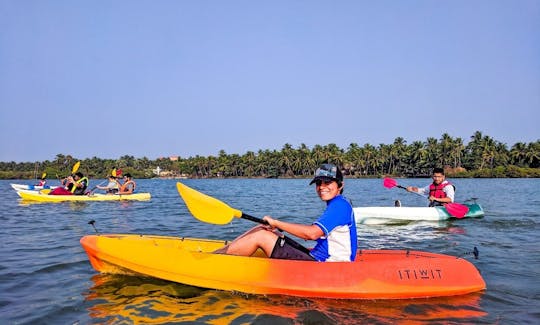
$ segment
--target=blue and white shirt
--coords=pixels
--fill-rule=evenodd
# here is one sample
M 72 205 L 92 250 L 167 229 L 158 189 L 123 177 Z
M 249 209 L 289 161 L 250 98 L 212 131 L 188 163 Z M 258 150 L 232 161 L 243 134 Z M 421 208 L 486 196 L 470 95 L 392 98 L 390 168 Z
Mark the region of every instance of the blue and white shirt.
M 327 206 L 323 214 L 314 224 L 320 227 L 324 233 L 324 236 L 318 239 L 316 245 L 310 253 L 317 261 L 354 261 L 357 249 L 357 235 L 356 226 L 353 209 L 349 202 L 341 195 L 338 195 L 331 200 L 327 202 Z

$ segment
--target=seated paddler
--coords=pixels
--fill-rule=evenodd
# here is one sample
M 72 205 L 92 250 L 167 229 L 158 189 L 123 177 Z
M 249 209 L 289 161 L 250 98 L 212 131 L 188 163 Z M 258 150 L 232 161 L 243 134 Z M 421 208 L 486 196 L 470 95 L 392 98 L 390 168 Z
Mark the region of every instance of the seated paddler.
M 353 208 L 347 199 L 342 195 L 344 187 L 343 175 L 338 167 L 333 164 L 323 164 L 316 171 L 310 185 L 315 184 L 315 191 L 321 200 L 325 202 L 326 208 L 318 218 L 311 224 L 301 224 L 284 221 L 268 216 L 262 218 L 269 224 L 255 227 L 246 232 L 224 247 L 215 252 L 219 253 L 237 255 L 250 256 L 260 248 L 269 258 L 300 260 L 321 261 L 353 261 L 356 255 L 357 245 L 357 234 Z M 284 231 L 300 239 L 316 241 L 314 249 L 308 249 L 290 238 L 283 235 Z

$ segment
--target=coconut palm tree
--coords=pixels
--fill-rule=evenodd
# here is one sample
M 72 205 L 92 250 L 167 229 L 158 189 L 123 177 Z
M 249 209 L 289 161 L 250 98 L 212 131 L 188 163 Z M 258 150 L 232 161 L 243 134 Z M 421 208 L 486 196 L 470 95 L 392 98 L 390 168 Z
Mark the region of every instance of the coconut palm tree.
M 510 163 L 517 166 L 524 167 L 525 165 L 525 154 L 527 149 L 527 145 L 525 143 L 521 142 L 517 142 L 511 147 L 510 152 L 510 159 L 511 159 Z

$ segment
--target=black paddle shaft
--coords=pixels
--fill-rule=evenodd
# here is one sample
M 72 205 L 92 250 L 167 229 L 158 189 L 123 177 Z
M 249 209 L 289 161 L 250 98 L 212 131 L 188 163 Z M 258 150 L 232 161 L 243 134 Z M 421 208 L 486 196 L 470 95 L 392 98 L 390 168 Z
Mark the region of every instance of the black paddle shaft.
M 264 220 L 244 213 L 243 212 L 241 218 L 256 222 L 266 225 L 268 225 L 268 223 Z
M 307 248 L 295 241 L 289 237 L 284 235 L 282 235 L 282 237 L 288 244 L 305 253 L 308 254 L 310 253 L 310 249 Z M 269 223 L 262 219 L 243 213 L 242 214 L 241 218 L 256 222 L 267 225 Z M 278 228 L 277 230 L 281 232 L 282 232 L 282 230 Z

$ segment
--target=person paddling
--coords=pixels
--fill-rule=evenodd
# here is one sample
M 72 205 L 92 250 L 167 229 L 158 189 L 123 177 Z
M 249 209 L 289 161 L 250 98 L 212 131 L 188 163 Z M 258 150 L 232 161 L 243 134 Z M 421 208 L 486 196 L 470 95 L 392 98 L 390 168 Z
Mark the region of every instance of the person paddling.
M 98 185 L 96 186 L 98 189 L 105 190 L 107 194 L 115 194 L 119 192 L 119 188 L 120 186 L 115 176 L 111 175 L 109 175 L 108 178 L 108 184 L 105 186 Z
M 118 194 L 133 194 L 136 188 L 136 184 L 132 177 L 130 173 L 126 173 L 124 176 L 124 182 L 120 187 Z
M 342 195 L 344 184 L 341 171 L 334 164 L 323 164 L 316 171 L 313 179 L 310 184 L 316 183 L 315 191 L 326 204 L 326 209 L 316 221 L 310 225 L 285 222 L 266 215 L 263 219 L 269 224 L 255 227 L 243 234 L 227 245 L 215 252 L 225 254 L 251 256 L 257 249 L 261 249 L 268 257 L 279 259 L 328 261 L 353 261 L 356 255 L 357 245 L 357 235 L 353 209 L 350 203 Z M 289 238 L 284 236 L 281 231 L 289 233 L 301 239 L 318 241 L 312 251 Z
M 81 195 L 85 194 L 86 189 L 88 185 L 89 180 L 81 172 L 77 172 L 73 175 L 69 176 L 62 181 L 62 184 L 66 187 L 59 187 L 51 191 L 48 195 Z
M 443 168 L 434 168 L 432 175 L 433 182 L 427 186 L 420 188 L 412 186 L 408 186 L 406 189 L 410 192 L 415 192 L 424 195 L 429 192 L 429 206 L 441 206 L 446 203 L 450 203 L 454 202 L 455 190 L 455 186 L 445 179 L 445 174 Z

